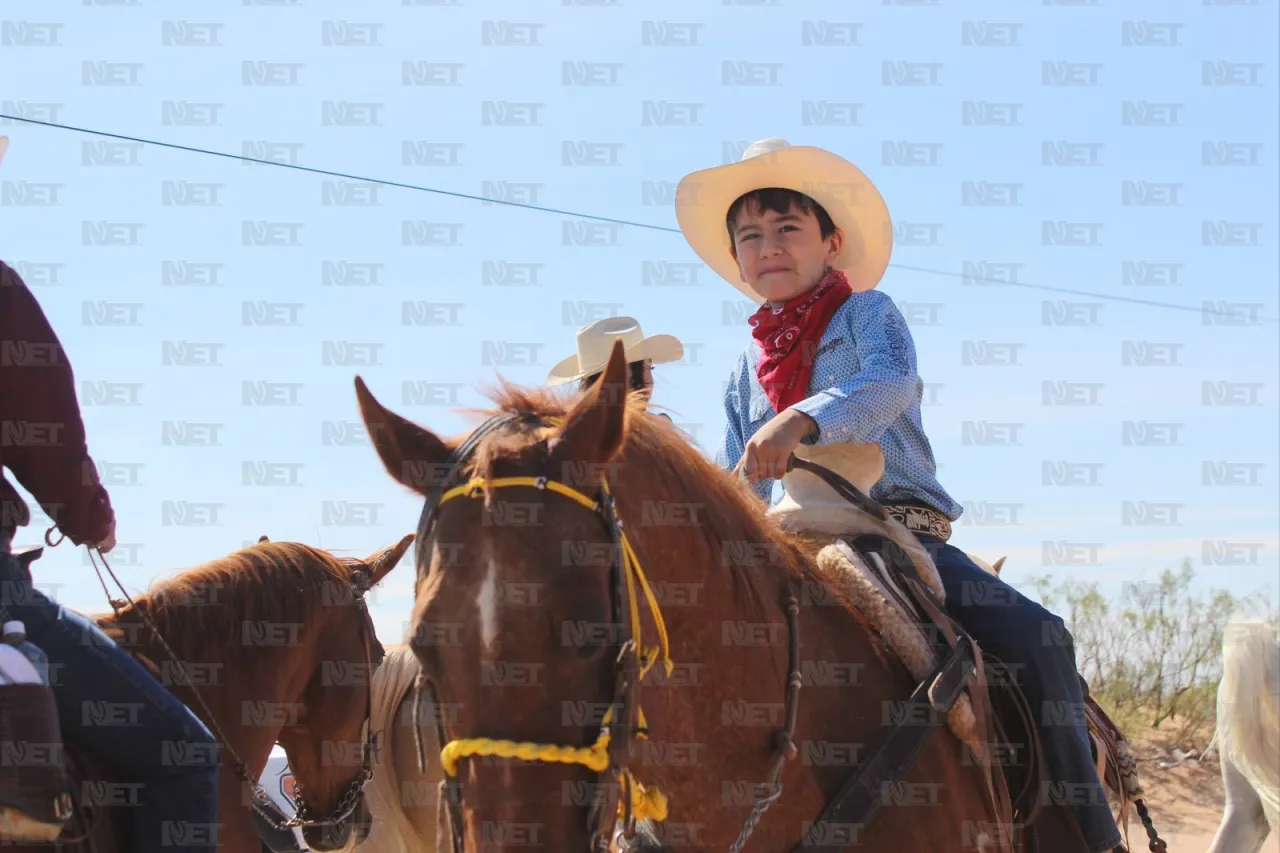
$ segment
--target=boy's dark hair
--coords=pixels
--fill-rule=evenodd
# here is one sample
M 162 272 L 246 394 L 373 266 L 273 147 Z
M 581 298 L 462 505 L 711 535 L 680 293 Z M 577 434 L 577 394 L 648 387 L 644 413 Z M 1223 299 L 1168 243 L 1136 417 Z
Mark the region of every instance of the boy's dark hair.
M 726 226 L 733 246 L 736 219 L 747 206 L 757 207 L 762 211 L 770 211 L 780 214 L 785 214 L 795 208 L 811 212 L 818 220 L 821 237 L 825 240 L 837 229 L 828 212 L 817 202 L 806 194 L 794 190 L 777 187 L 769 187 L 751 191 L 741 196 L 733 202 L 726 215 Z
M 644 363 L 640 361 L 628 363 L 629 373 L 629 390 L 644 390 L 645 384 Z M 586 391 L 599 379 L 603 372 L 601 371 L 582 378 L 579 382 L 580 391 Z

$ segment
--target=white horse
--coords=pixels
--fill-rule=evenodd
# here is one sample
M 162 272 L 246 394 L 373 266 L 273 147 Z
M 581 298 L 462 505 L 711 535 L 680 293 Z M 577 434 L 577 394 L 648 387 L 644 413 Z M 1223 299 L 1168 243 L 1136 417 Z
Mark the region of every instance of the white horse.
M 1223 675 L 1217 691 L 1217 742 L 1226 798 L 1222 821 L 1207 853 L 1257 853 L 1270 832 L 1280 833 L 1280 624 L 1255 620 L 1229 622 L 1223 641 Z
M 373 708 L 370 725 L 383 734 L 379 761 L 365 790 L 367 801 L 373 820 L 373 828 L 367 839 L 355 848 L 355 853 L 432 853 L 436 851 L 438 785 L 444 776 L 439 762 L 440 749 L 434 726 L 423 724 L 421 731 L 427 762 L 426 774 L 419 772 L 413 726 L 413 683 L 421 669 L 408 644 L 388 647 L 383 661 L 376 670 L 373 681 Z M 422 721 L 428 719 L 423 708 Z
M 967 556 L 978 566 L 985 571 L 995 576 L 999 577 L 1001 568 L 1007 558 L 1004 556 L 1000 557 L 994 564 L 989 564 L 984 560 L 976 555 L 968 552 Z

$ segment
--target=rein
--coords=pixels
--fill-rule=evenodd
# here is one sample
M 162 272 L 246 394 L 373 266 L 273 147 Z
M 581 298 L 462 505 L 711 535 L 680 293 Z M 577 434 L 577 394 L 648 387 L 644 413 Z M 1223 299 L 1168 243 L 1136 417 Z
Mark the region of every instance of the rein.
M 428 540 L 441 505 L 455 498 L 476 499 L 501 488 L 525 487 L 561 495 L 600 516 L 612 538 L 614 557 L 611 562 L 613 622 L 622 629 L 615 662 L 614 695 L 592 746 L 581 747 L 486 738 L 448 739 L 435 687 L 421 674 L 415 689 L 427 690 L 441 746 L 440 761 L 446 777 L 439 803 L 446 812 L 454 853 L 464 853 L 458 761 L 469 756 L 491 756 L 531 762 L 577 764 L 596 772 L 607 784 L 597 783 L 587 822 L 593 851 L 609 851 L 612 833 L 609 818 L 622 822 L 624 838 L 634 836 L 636 820 L 666 820 L 668 800 L 660 790 L 642 785 L 630 771 L 631 738 L 646 739 L 648 726 L 636 695 L 641 681 L 661 656 L 668 677 L 673 669 L 665 621 L 637 555 L 624 531 L 607 479 L 603 479 L 596 499 L 547 477 L 474 478 L 455 486 L 460 470 L 486 435 L 514 420 L 559 425 L 559 419 L 500 413 L 479 426 L 452 454 L 450 468 L 429 493 L 418 529 L 418 541 Z M 799 660 L 798 603 L 793 594 L 784 602 L 789 624 L 790 647 L 785 729 L 776 732 L 775 756 L 766 782 L 757 787 L 755 804 L 731 853 L 740 852 L 762 815 L 782 793 L 780 778 L 784 762 L 798 754 L 793 738 L 801 680 Z M 639 587 L 658 635 L 658 646 L 642 646 Z M 414 722 L 420 769 L 426 769 L 418 717 L 421 701 L 414 701 Z
M 258 817 L 274 829 L 286 831 L 296 828 L 339 825 L 351 817 L 360 801 L 365 783 L 372 778 L 372 764 L 379 745 L 370 720 L 366 717 L 361 772 L 346 785 L 335 809 L 327 815 L 317 818 L 309 817 L 309 808 L 304 801 L 301 782 L 297 783 L 293 799 L 296 803 L 295 815 L 281 821 L 283 814 L 259 782 L 250 775 L 247 766 L 226 737 L 199 690 L 188 676 L 183 663 L 145 612 L 137 607 L 101 552 L 96 547 L 88 547 L 91 562 L 105 593 L 108 589 L 101 573 L 104 568 L 124 596 L 124 600 L 141 619 L 177 668 L 182 683 L 189 688 L 204 712 L 205 718 L 220 744 L 231 756 L 234 762 L 232 768 L 238 780 L 252 789 L 251 807 Z M 363 637 L 369 676 L 369 709 L 372 714 L 373 623 L 364 596 L 371 587 L 370 579 L 362 568 L 353 572 L 352 589 L 354 599 L 365 617 L 366 627 Z M 108 594 L 107 598 L 117 618 L 121 617 L 122 603 Z M 47 544 L 52 527 L 45 537 Z M 102 568 L 98 566 L 97 560 L 102 560 Z

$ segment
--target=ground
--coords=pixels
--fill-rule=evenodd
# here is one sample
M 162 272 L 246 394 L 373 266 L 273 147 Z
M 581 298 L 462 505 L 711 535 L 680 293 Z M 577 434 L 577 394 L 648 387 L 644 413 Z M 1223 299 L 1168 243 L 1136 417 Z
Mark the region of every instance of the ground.
M 1170 735 L 1158 732 L 1127 730 L 1139 762 L 1141 779 L 1145 792 L 1144 798 L 1156 829 L 1167 844 L 1169 853 L 1206 853 L 1222 817 L 1224 794 L 1216 751 L 1212 751 L 1201 761 L 1197 760 L 1204 743 L 1177 744 Z M 1144 853 L 1147 849 L 1147 841 L 1142 825 L 1135 812 L 1130 820 L 1129 837 L 1133 853 Z M 1280 834 L 1272 832 L 1259 853 L 1280 853 Z M 1188 747 L 1195 750 L 1195 756 L 1177 762 L 1174 751 Z

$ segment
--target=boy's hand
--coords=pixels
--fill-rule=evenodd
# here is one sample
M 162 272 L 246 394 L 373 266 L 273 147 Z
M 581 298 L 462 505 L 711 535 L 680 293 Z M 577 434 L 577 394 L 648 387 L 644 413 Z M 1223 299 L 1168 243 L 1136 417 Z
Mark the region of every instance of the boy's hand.
M 817 424 L 807 415 L 797 410 L 789 409 L 774 417 L 749 439 L 742 457 L 734 471 L 744 475 L 750 483 L 756 483 L 763 479 L 779 479 L 785 475 L 788 458 L 807 436 L 817 429 Z

